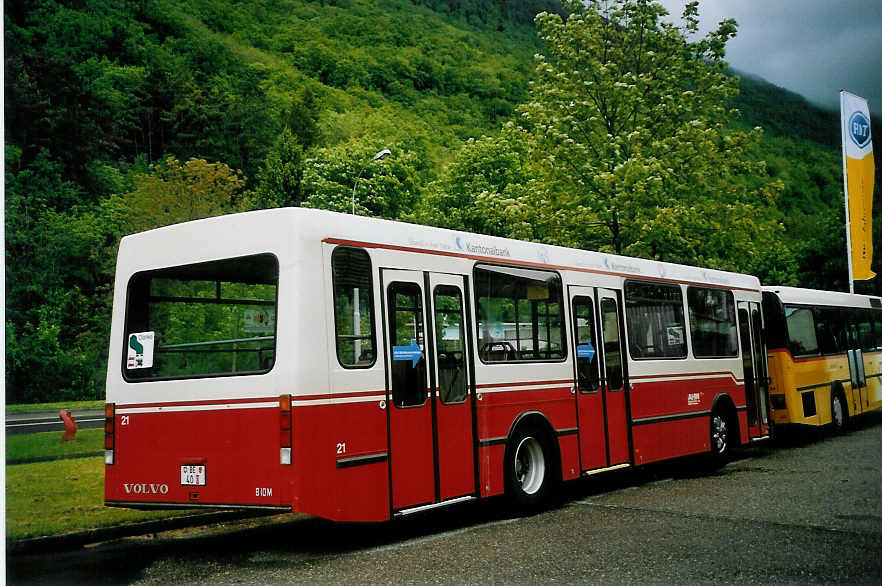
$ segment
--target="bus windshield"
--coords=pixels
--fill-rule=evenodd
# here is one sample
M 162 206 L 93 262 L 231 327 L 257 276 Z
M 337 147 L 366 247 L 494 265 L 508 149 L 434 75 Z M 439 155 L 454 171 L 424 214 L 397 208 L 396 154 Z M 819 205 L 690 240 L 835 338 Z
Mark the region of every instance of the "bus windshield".
M 130 280 L 127 299 L 125 347 L 123 351 L 123 372 L 126 379 L 132 381 L 267 373 L 274 364 L 278 273 L 278 261 L 272 254 L 257 255 L 137 273 Z

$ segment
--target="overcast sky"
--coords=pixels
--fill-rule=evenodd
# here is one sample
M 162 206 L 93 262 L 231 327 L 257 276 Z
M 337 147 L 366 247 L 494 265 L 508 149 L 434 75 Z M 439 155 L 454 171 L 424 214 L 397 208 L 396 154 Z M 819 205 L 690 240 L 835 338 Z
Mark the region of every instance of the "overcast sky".
M 800 94 L 811 102 L 839 110 L 839 89 L 844 89 L 868 99 L 872 115 L 882 115 L 882 0 L 700 0 L 699 15 L 703 32 L 713 28 L 724 18 L 734 18 L 738 24 L 738 36 L 728 42 L 726 59 L 731 66 L 741 71 L 755 74 L 774 84 Z M 678 23 L 686 0 L 660 0 Z

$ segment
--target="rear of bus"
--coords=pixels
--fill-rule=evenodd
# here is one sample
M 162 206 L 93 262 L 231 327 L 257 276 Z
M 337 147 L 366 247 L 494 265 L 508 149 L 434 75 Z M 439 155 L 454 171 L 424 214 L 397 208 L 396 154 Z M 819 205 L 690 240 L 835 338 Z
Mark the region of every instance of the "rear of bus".
M 105 505 L 131 507 L 248 507 L 291 510 L 291 406 L 282 381 L 286 377 L 277 360 L 279 292 L 287 277 L 280 267 L 292 264 L 284 252 L 290 248 L 282 214 L 255 213 L 190 222 L 123 238 L 118 257 L 108 369 L 105 423 Z

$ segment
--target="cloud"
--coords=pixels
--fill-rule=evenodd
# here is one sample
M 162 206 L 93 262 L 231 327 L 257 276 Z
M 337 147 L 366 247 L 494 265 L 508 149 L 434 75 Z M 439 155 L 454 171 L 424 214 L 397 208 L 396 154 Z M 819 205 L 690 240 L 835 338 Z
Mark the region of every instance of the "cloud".
M 882 5 L 879 0 L 708 0 L 699 4 L 702 33 L 708 31 L 723 19 L 734 18 L 738 24 L 738 34 L 727 46 L 727 61 L 736 69 L 763 77 L 770 82 L 802 95 L 812 102 L 838 110 L 839 89 L 845 89 L 869 99 L 871 111 L 882 112 Z M 660 0 L 678 23 L 685 0 Z

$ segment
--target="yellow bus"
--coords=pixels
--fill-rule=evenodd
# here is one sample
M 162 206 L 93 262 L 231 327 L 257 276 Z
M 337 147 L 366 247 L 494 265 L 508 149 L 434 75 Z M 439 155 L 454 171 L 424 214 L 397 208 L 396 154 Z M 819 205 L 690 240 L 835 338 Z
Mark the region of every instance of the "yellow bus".
M 770 400 L 773 424 L 831 425 L 836 433 L 844 432 L 850 417 L 882 407 L 882 299 L 870 296 L 787 287 L 763 287 L 763 308 L 767 333 Z

